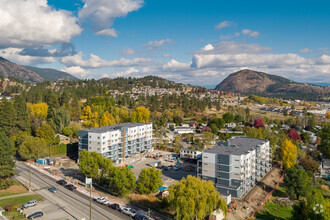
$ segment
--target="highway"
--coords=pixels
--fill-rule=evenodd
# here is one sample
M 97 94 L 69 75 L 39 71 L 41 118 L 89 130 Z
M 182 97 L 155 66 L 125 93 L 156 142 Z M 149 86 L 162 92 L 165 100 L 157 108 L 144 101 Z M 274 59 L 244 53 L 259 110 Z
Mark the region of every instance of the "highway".
M 56 184 L 56 180 L 33 169 L 31 169 L 31 187 L 33 191 L 43 197 L 49 203 L 51 203 L 46 210 L 50 213 L 48 217 L 45 210 L 44 215 L 41 219 L 63 219 L 63 215 L 66 219 L 79 219 L 77 220 L 85 219 L 85 220 L 89 219 L 89 198 L 82 194 L 78 192 L 69 191 L 63 187 L 58 184 Z M 106 206 L 97 203 L 93 201 L 92 204 L 92 219 L 99 220 L 107 219 L 120 220 L 132 219 L 125 215 Z M 19 174 L 14 177 L 22 182 L 27 183 L 29 182 L 29 166 L 25 164 L 17 162 L 16 165 L 16 169 Z M 48 191 L 48 188 L 52 186 L 56 187 L 59 191 L 56 193 L 52 193 Z M 52 211 L 49 207 L 54 207 Z M 39 204 L 35 207 L 37 208 Z

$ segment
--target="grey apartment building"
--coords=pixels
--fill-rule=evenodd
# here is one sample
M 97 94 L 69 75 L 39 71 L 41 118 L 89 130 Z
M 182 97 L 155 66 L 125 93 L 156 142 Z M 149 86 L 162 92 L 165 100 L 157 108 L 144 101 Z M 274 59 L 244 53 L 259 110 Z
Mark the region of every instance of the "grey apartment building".
M 271 155 L 269 141 L 261 139 L 245 137 L 233 137 L 226 141 L 221 141 L 212 147 L 207 149 L 202 152 L 202 160 L 198 162 L 197 171 L 197 175 L 206 180 L 211 180 L 221 194 L 227 195 L 231 194 L 233 197 L 242 198 L 255 184 L 258 181 L 271 169 Z
M 85 149 L 89 151 L 95 151 L 117 163 L 123 162 L 125 158 L 129 157 L 137 153 L 141 153 L 150 150 L 152 147 L 152 123 L 122 123 L 108 126 L 98 127 L 87 129 L 79 130 L 79 151 Z

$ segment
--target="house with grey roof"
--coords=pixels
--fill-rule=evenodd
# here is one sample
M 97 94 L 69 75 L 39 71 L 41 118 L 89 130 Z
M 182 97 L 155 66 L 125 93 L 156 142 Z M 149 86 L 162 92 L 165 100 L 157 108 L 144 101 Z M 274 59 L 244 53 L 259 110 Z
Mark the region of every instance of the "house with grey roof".
M 269 141 L 261 139 L 240 136 L 238 137 L 233 137 L 225 141 L 220 141 L 215 145 L 207 149 L 202 152 L 202 160 L 198 161 L 197 171 L 197 175 L 206 180 L 211 180 L 217 189 L 221 194 L 228 195 L 230 194 L 234 197 L 241 198 L 263 177 L 267 174 L 271 168 L 271 155 Z
M 148 151 L 152 149 L 152 123 L 122 123 L 108 126 L 98 127 L 87 129 L 79 130 L 79 151 L 85 149 L 89 151 L 94 151 L 99 153 L 103 156 L 109 158 L 113 161 L 117 163 L 125 162 L 125 158 L 141 153 Z

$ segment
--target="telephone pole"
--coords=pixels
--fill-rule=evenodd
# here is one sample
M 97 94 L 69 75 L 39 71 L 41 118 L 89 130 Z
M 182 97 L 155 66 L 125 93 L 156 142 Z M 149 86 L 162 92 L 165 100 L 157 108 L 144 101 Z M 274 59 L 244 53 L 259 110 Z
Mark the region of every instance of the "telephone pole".
M 31 191 L 31 152 L 30 154 L 30 160 L 29 173 L 29 191 Z

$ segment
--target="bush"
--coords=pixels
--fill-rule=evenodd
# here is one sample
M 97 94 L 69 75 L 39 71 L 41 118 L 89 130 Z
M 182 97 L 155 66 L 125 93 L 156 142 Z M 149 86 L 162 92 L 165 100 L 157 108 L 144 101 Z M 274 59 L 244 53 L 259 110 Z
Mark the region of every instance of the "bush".
M 4 209 L 6 210 L 4 211 L 10 211 L 11 210 L 11 206 L 10 205 L 6 205 Z

